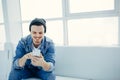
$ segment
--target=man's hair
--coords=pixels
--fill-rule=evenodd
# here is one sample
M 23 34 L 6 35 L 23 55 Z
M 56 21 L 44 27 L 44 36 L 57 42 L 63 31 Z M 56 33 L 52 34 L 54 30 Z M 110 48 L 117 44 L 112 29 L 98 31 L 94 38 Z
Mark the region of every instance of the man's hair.
M 46 21 L 42 18 L 36 18 L 32 20 L 29 26 L 29 30 L 31 33 L 31 29 L 32 25 L 40 26 L 43 25 L 44 29 L 44 33 L 46 33 Z

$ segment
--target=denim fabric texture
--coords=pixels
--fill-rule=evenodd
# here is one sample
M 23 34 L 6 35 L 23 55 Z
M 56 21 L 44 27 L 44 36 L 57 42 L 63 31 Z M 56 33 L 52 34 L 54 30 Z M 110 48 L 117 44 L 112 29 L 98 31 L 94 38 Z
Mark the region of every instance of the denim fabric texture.
M 19 67 L 18 62 L 18 60 L 26 54 L 32 52 L 33 48 L 33 46 L 32 48 L 33 42 L 31 36 L 32 35 L 28 35 L 27 37 L 21 39 L 18 44 L 16 48 L 15 54 L 16 54 L 14 58 L 13 57 L 13 62 L 11 71 L 9 76 L 9 80 L 19 80 L 28 78 L 32 77 L 36 77 L 39 78 L 43 80 L 55 80 L 54 67 L 55 69 L 55 50 L 53 41 L 49 38 L 45 36 L 44 37 L 42 40 L 42 41 L 39 48 L 40 49 L 43 56 L 46 62 L 48 62 L 52 65 L 51 66 L 50 70 L 46 71 L 44 69 L 43 70 L 41 66 L 34 66 L 31 64 L 31 60 L 29 58 L 26 62 L 24 67 Z

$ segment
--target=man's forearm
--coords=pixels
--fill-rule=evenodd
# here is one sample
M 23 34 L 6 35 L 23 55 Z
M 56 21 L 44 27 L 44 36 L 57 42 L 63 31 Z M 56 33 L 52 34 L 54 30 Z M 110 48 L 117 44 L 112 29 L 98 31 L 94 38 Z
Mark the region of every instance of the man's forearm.
M 25 56 L 23 56 L 23 57 L 19 59 L 18 64 L 20 67 L 24 67 L 26 60 L 27 60 Z
M 46 71 L 51 71 L 55 68 L 54 67 L 53 63 L 49 62 L 45 62 L 47 61 L 43 62 L 42 68 Z
M 49 70 L 51 66 L 50 67 L 50 63 L 49 63 L 45 61 L 44 60 L 42 67 L 45 71 L 48 71 Z

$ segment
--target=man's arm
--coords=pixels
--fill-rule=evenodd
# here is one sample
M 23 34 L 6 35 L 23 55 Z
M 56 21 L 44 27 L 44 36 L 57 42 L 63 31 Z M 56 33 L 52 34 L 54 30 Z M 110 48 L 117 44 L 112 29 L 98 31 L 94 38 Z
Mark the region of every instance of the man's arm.
M 55 61 L 55 55 L 54 44 L 51 42 L 47 48 L 46 53 L 42 53 L 45 55 L 43 56 L 41 52 L 41 55 L 38 57 L 33 57 L 31 61 L 34 66 L 38 66 L 38 68 L 41 67 L 44 69 L 42 70 L 48 71 L 52 71 L 54 69 Z
M 43 55 L 42 57 L 42 53 L 41 55 L 36 57 L 37 56 L 33 56 L 31 60 L 31 63 L 35 66 L 40 66 L 46 71 L 51 71 L 51 69 L 53 66 L 51 62 L 47 62 L 45 61 Z
M 19 67 L 24 67 L 25 63 L 27 59 L 31 59 L 32 57 L 32 53 L 27 53 L 27 54 L 23 56 L 23 57 L 18 60 L 18 63 Z
M 16 48 L 15 54 L 16 52 L 16 54 L 13 61 L 13 67 L 16 69 L 22 69 L 25 64 L 26 61 L 25 52 L 24 46 L 25 48 L 24 44 L 25 44 L 23 40 L 24 39 L 21 39 L 18 44 Z
M 49 71 L 50 71 L 54 70 L 55 66 L 55 50 L 54 43 L 51 41 L 49 44 L 49 45 L 46 52 L 48 53 L 45 53 L 44 59 L 45 61 L 45 63 L 43 64 L 43 69 Z M 47 65 L 48 63 L 49 64 L 49 68 L 48 70 Z M 45 64 L 46 64 L 45 66 L 44 64 Z

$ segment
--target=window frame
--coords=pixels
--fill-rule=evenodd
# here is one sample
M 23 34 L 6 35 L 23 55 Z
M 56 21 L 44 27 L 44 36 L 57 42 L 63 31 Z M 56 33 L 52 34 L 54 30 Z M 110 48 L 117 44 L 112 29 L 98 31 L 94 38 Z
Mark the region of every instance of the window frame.
M 119 29 L 118 31 L 119 33 L 120 34 L 120 7 L 119 4 L 120 6 L 120 1 L 118 0 L 113 0 L 115 1 L 114 4 L 114 10 L 110 10 L 100 11 L 88 12 L 74 13 L 70 13 L 70 8 L 69 10 L 70 6 L 69 8 L 70 3 L 69 5 L 69 0 L 62 0 L 62 17 L 61 18 L 59 17 L 53 18 L 49 18 L 45 19 L 48 21 L 57 20 L 62 20 L 63 22 L 63 33 L 64 45 L 62 46 L 68 46 L 69 45 L 68 34 L 68 22 L 67 24 L 68 20 L 73 19 L 80 19 L 84 18 L 82 19 L 89 18 L 95 18 L 110 17 L 117 17 L 115 16 L 119 17 L 118 27 Z M 119 36 L 118 35 L 119 42 L 118 46 L 120 46 L 120 35 Z M 22 23 L 29 22 L 30 22 L 30 20 L 28 21 L 22 21 Z

